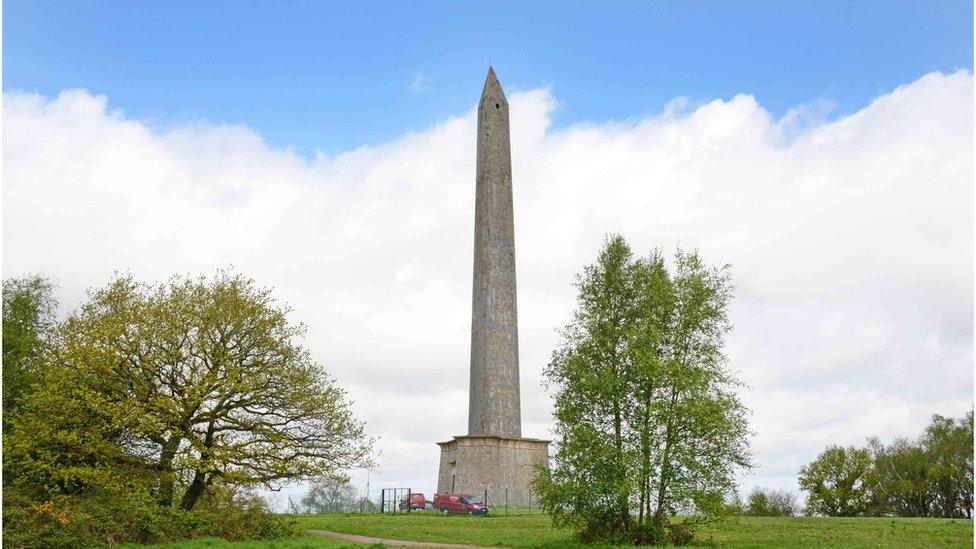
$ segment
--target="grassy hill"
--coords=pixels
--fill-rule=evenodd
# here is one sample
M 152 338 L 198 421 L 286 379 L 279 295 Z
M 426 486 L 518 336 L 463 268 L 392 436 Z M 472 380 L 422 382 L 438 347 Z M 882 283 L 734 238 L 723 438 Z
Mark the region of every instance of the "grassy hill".
M 806 547 L 912 547 L 973 547 L 973 521 L 957 519 L 853 518 L 788 518 L 740 517 L 726 523 L 704 527 L 698 537 L 703 545 L 736 548 Z M 565 531 L 554 529 L 546 515 L 500 515 L 484 517 L 451 516 L 446 517 L 430 513 L 413 513 L 409 515 L 341 514 L 301 516 L 296 519 L 305 528 L 396 539 L 516 547 L 595 547 L 575 545 Z M 354 544 L 310 537 L 282 542 L 248 542 L 233 544 L 216 540 L 204 540 L 163 546 L 169 549 L 199 549 L 204 547 L 244 549 L 281 549 L 354 547 Z

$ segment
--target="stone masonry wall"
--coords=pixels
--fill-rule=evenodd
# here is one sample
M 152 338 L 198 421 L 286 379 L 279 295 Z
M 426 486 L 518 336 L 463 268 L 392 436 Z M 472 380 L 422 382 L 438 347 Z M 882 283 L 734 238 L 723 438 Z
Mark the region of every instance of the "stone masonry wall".
M 462 436 L 446 442 L 438 443 L 441 447 L 441 458 L 437 492 L 442 493 L 454 492 L 471 494 L 483 497 L 487 489 L 490 505 L 496 508 L 504 507 L 507 503 L 509 507 L 531 507 L 535 505 L 536 499 L 529 487 L 537 466 L 548 467 L 548 441 L 535 439 L 513 439 L 496 437 Z

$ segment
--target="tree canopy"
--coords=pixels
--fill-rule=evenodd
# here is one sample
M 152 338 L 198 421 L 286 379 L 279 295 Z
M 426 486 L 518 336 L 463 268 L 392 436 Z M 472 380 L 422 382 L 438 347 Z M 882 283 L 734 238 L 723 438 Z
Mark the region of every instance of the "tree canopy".
M 595 263 L 585 267 L 577 282 L 578 304 L 571 323 L 562 331 L 562 340 L 545 372 L 547 384 L 554 392 L 557 447 L 551 472 L 543 472 L 536 484 L 542 506 L 549 510 L 557 524 L 577 526 L 584 538 L 634 542 L 677 541 L 687 532 L 665 532 L 669 528 L 688 528 L 694 521 L 671 525 L 665 518 L 683 510 L 704 517 L 718 513 L 726 494 L 734 488 L 733 475 L 738 468 L 749 466 L 746 412 L 734 390 L 738 382 L 727 365 L 723 342 L 731 326 L 727 315 L 732 289 L 728 267 L 707 267 L 696 253 L 676 252 L 673 271 L 669 271 L 660 250 L 637 259 L 623 238 L 615 235 L 607 240 Z
M 869 450 L 852 447 L 829 446 L 811 463 L 801 468 L 798 481 L 801 488 L 809 492 L 808 511 L 829 516 L 857 516 L 865 513 L 869 503 L 869 493 L 865 478 L 871 463 Z
M 27 500 L 37 503 L 67 497 L 146 500 L 162 508 L 193 510 L 205 495 L 223 487 L 242 488 L 261 486 L 272 489 L 289 480 L 342 476 L 347 469 L 369 464 L 371 443 L 344 392 L 300 343 L 306 327 L 288 321 L 289 308 L 274 301 L 270 289 L 261 288 L 244 276 L 222 272 L 211 278 L 174 277 L 164 284 L 149 285 L 124 275 L 91 292 L 83 306 L 49 329 L 36 358 L 38 377 L 19 412 L 9 418 L 14 430 L 4 436 L 4 482 Z M 8 322 L 7 291 L 5 287 L 4 324 Z
M 875 437 L 869 438 L 866 448 L 830 446 L 812 462 L 800 469 L 799 485 L 809 493 L 807 513 L 831 516 L 848 516 L 963 517 L 971 517 L 973 506 L 973 411 L 956 420 L 936 414 L 921 436 L 914 439 L 899 438 L 886 445 Z
M 3 394 L 4 426 L 5 432 L 9 427 L 5 418 L 19 405 L 23 393 L 27 391 L 37 373 L 36 358 L 41 349 L 47 333 L 54 322 L 57 303 L 53 295 L 53 283 L 43 276 L 34 275 L 26 277 L 6 280 L 3 285 L 2 333 Z

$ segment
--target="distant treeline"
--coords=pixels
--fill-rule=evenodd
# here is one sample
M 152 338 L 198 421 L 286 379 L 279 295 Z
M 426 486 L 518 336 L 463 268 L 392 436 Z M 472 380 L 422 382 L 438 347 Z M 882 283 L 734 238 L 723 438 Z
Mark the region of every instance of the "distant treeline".
M 958 419 L 934 415 L 923 433 L 915 439 L 900 438 L 885 446 L 877 437 L 869 439 L 866 448 L 829 446 L 811 463 L 801 468 L 798 479 L 800 487 L 808 492 L 807 513 L 830 516 L 879 516 L 972 518 L 974 449 L 973 444 L 973 411 Z

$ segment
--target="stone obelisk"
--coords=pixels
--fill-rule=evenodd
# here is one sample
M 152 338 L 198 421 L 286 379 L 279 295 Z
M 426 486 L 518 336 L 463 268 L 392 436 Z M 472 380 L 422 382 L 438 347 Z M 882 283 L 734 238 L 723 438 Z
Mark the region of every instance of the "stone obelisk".
M 468 434 L 439 444 L 441 451 L 437 493 L 465 493 L 487 498 L 491 506 L 530 507 L 536 502 L 529 486 L 537 467 L 548 467 L 548 440 L 521 438 L 521 427 L 512 174 L 508 102 L 493 69 L 489 68 L 478 109 L 474 255 Z
M 521 437 L 516 285 L 511 157 L 508 102 L 493 70 L 489 69 L 478 109 L 475 222 L 469 409 L 468 435 L 491 435 L 512 438 Z

